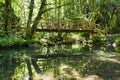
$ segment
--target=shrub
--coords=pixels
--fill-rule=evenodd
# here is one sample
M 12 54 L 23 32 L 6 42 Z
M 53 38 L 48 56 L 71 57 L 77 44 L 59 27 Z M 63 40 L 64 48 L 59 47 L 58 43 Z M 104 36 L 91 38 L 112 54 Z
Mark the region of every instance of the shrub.
M 11 38 L 8 37 L 4 37 L 0 39 L 0 46 L 4 47 L 8 46 L 8 47 L 14 44 L 14 43 Z
M 0 48 L 6 48 L 10 47 L 8 48 L 13 47 L 20 47 L 27 46 L 27 45 L 36 43 L 40 44 L 41 43 L 37 40 L 33 39 L 26 40 L 22 38 L 11 37 L 5 36 L 4 37 L 0 37 Z
M 96 44 L 103 44 L 105 41 L 103 37 L 97 35 L 93 37 L 93 43 Z
M 118 37 L 116 38 L 115 39 L 115 43 L 118 45 L 120 45 L 120 38 Z
M 3 47 L 10 47 L 16 45 L 20 45 L 24 44 L 25 40 L 21 38 L 8 37 L 7 36 L 5 37 L 1 37 L 0 42 L 0 46 Z

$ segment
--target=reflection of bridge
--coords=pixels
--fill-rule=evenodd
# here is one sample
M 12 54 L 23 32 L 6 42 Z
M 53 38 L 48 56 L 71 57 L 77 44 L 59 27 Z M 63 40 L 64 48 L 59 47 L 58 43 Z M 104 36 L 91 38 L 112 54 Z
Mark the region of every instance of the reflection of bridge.
M 83 20 L 85 21 L 81 20 L 67 20 L 53 19 L 42 19 L 40 24 L 38 25 L 41 27 L 37 27 L 39 28 L 35 31 L 44 32 L 93 32 L 91 33 L 98 32 L 96 30 L 98 29 L 96 28 L 100 26 L 93 21 L 89 21 Z

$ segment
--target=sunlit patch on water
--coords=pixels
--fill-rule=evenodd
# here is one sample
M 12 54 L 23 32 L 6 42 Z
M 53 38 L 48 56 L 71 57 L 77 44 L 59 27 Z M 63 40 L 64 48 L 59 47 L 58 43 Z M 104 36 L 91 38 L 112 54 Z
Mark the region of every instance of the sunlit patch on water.
M 104 80 L 99 77 L 100 76 L 95 75 L 89 75 L 88 78 L 87 76 L 85 80 Z
M 103 61 L 106 61 L 116 63 L 120 64 L 120 61 L 116 59 L 113 58 L 112 60 L 112 58 L 102 57 L 97 58 Z
M 38 80 L 56 80 L 53 75 L 49 74 L 37 74 L 35 79 Z
M 23 80 L 29 80 L 29 76 L 25 76 L 24 78 L 23 76 Z

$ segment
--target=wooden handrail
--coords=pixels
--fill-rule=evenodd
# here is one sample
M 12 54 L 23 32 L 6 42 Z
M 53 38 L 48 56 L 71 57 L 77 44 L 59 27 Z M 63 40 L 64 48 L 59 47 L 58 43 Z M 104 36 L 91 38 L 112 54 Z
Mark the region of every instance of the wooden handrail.
M 42 19 L 40 24 L 42 24 L 38 26 L 40 26 L 40 30 L 38 27 L 37 31 L 52 32 L 59 32 L 57 31 L 66 32 L 71 32 L 69 31 L 74 32 L 95 32 L 97 24 L 91 21 L 90 22 L 88 21 L 75 20 L 71 20 L 67 19 L 69 20 L 55 19 Z

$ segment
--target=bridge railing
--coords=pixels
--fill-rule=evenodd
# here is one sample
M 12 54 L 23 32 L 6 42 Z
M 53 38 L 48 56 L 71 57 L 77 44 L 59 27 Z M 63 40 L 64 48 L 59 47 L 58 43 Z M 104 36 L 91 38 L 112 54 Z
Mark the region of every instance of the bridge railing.
M 96 24 L 93 22 L 89 21 L 75 20 L 69 20 L 55 19 L 42 19 L 39 25 L 40 27 L 38 28 L 43 29 L 58 29 L 58 30 L 62 29 L 66 29 L 79 30 L 91 30 L 96 29 L 97 24 Z

